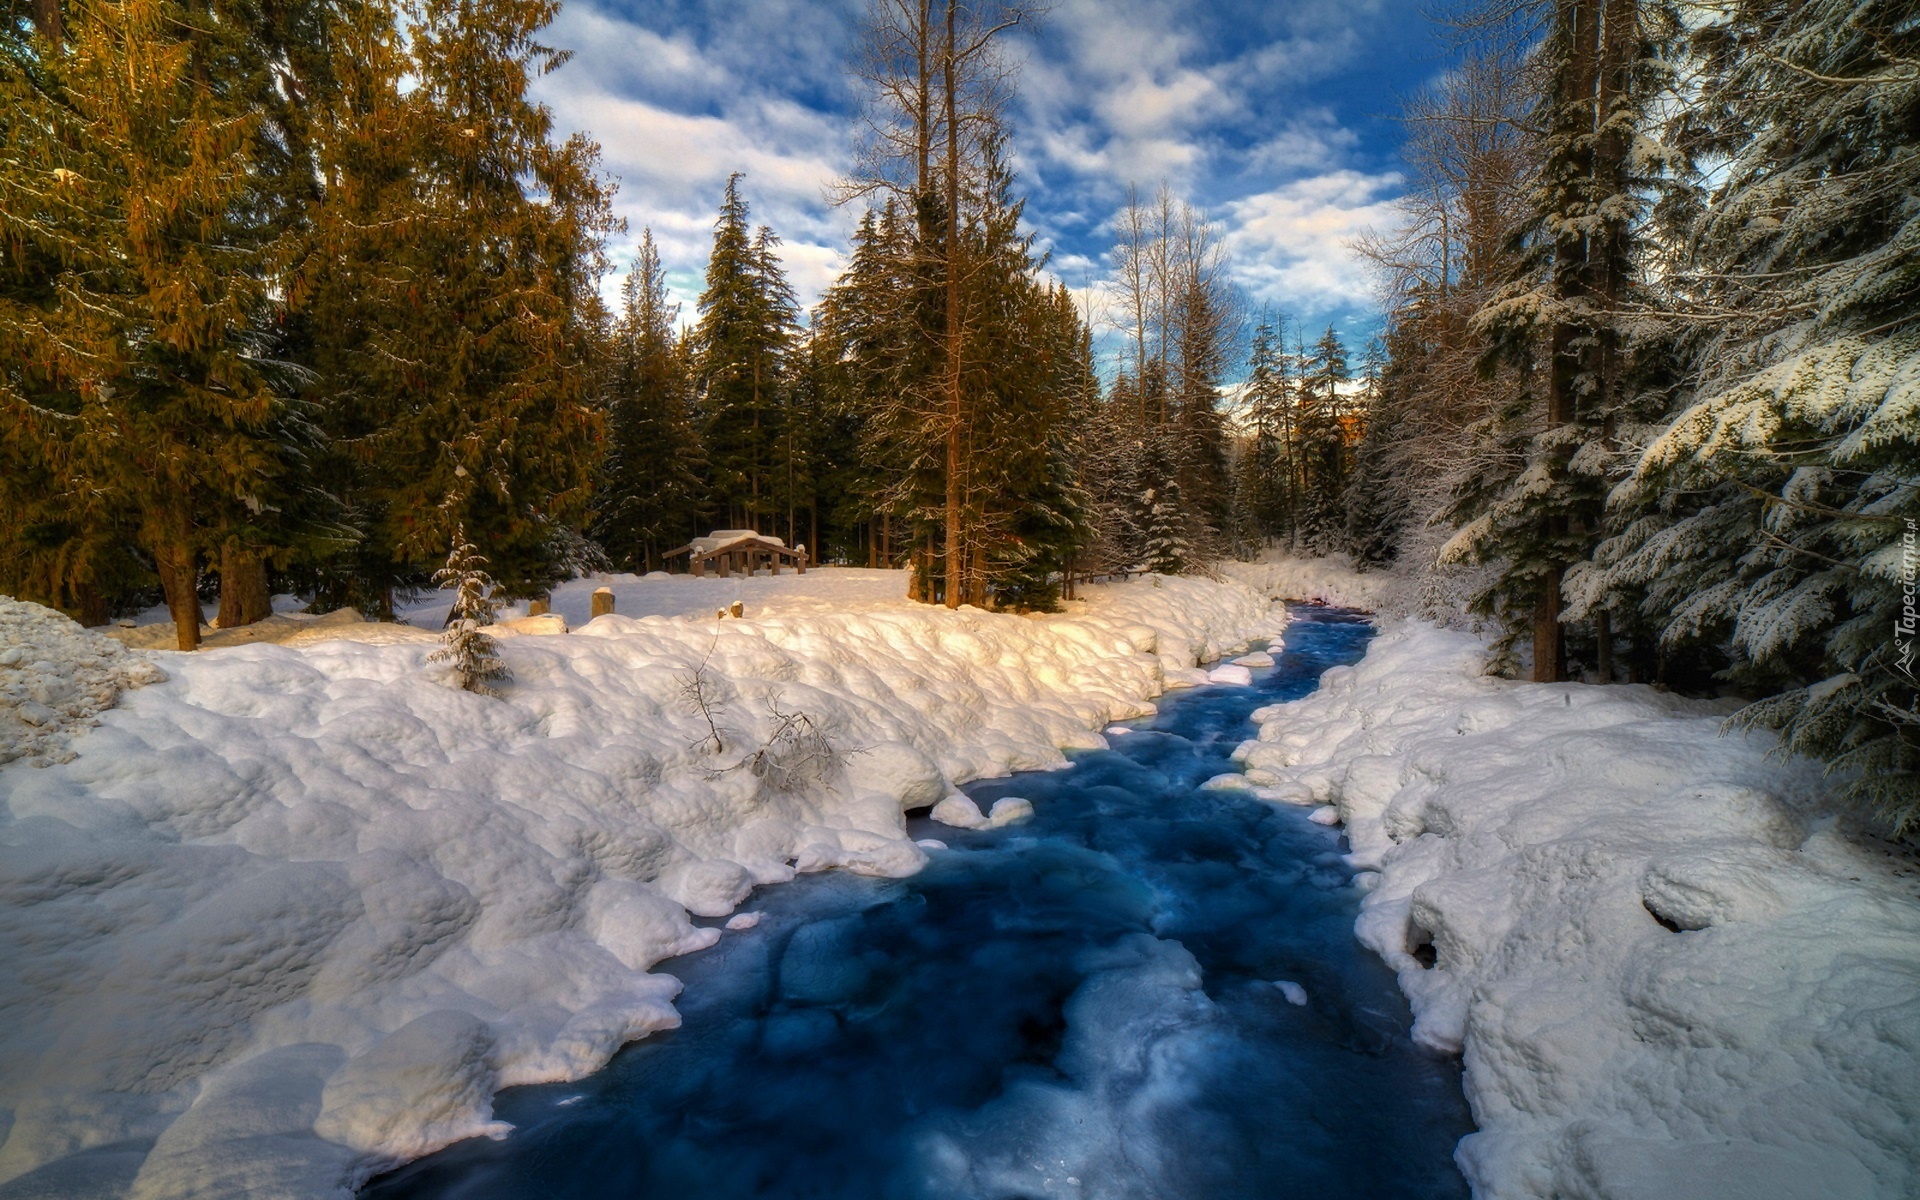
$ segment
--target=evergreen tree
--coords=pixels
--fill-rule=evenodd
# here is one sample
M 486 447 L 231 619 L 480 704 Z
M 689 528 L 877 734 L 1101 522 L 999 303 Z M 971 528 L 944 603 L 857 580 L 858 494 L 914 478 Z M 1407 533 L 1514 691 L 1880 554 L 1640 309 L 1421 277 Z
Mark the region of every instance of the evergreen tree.
M 1523 455 L 1490 461 L 1495 475 L 1466 484 L 1454 514 L 1469 521 L 1451 552 L 1499 565 L 1495 579 L 1476 601 L 1478 610 L 1506 621 L 1510 639 L 1531 632 L 1535 681 L 1565 679 L 1567 659 L 1563 630 L 1563 575 L 1600 539 L 1605 493 L 1622 466 L 1612 442 L 1621 425 L 1632 418 L 1618 313 L 1631 299 L 1636 258 L 1635 230 L 1650 181 L 1636 176 L 1635 163 L 1657 166 L 1658 156 L 1633 149 L 1645 112 L 1666 81 L 1665 49 L 1678 22 L 1658 0 L 1556 0 L 1553 20 L 1539 57 L 1547 84 L 1537 107 L 1541 158 L 1522 232 L 1527 250 L 1517 263 L 1521 273 L 1474 318 L 1509 355 L 1540 375 L 1538 397 L 1523 397 L 1503 415 L 1495 440 L 1526 440 Z
M 360 594 L 379 611 L 391 611 L 393 587 L 412 584 L 455 521 L 488 547 L 493 570 L 507 594 L 541 594 L 562 576 L 564 551 L 587 512 L 598 417 L 591 389 L 603 239 L 614 228 L 592 143 L 579 135 L 555 145 L 548 110 L 528 97 L 531 75 L 555 68 L 564 57 L 534 41 L 557 7 L 553 0 L 411 0 L 405 41 L 377 12 L 347 34 L 357 66 L 325 133 L 325 194 L 316 213 L 314 247 L 295 284 L 315 336 L 317 386 L 335 453 L 329 472 L 365 542 L 334 590 Z
M 1686 194 L 1674 214 L 1685 255 L 1676 272 L 1679 305 L 1668 323 L 1695 391 L 1645 454 L 1616 499 L 1620 533 L 1597 549 L 1594 568 L 1572 578 L 1587 604 L 1638 594 L 1641 608 L 1660 615 L 1663 649 L 1724 645 L 1732 675 L 1749 687 L 1781 693 L 1743 712 L 1743 723 L 1779 727 L 1790 749 L 1823 757 L 1850 776 L 1849 792 L 1905 828 L 1920 822 L 1920 701 L 1916 694 L 1912 597 L 1914 531 L 1920 519 L 1920 426 L 1909 398 L 1920 357 L 1920 259 L 1914 252 L 1920 221 L 1912 206 L 1888 201 L 1920 190 L 1920 93 L 1912 78 L 1920 37 L 1906 6 L 1889 2 L 1747 0 L 1697 29 L 1693 46 L 1704 68 L 1702 101 L 1674 117 L 1669 138 L 1713 168 L 1711 188 Z
M 483 630 L 494 622 L 498 607 L 492 595 L 495 584 L 486 571 L 487 559 L 466 539 L 464 529 L 456 523 L 446 565 L 434 575 L 435 585 L 456 592 L 447 620 L 442 648 L 429 656 L 429 661 L 450 662 L 455 680 L 462 689 L 484 695 L 499 695 L 494 685 L 510 681 L 511 673 L 499 659 L 496 642 Z
M 1263 539 L 1292 534 L 1295 527 L 1296 484 L 1293 457 L 1293 423 L 1294 395 L 1288 357 L 1284 352 L 1282 328 L 1264 318 L 1254 331 L 1245 390 L 1250 443 L 1243 461 L 1243 492 L 1256 529 Z
M 160 577 L 183 650 L 198 646 L 201 615 L 196 585 L 202 557 L 225 541 L 238 512 L 260 513 L 269 506 L 271 480 L 285 469 L 286 393 L 264 355 L 273 308 L 265 270 L 285 230 L 261 218 L 262 114 L 254 103 L 258 56 L 252 29 L 241 23 L 198 18 L 174 0 L 131 0 L 116 6 L 76 6 L 63 15 L 61 45 L 9 28 L 1 121 L 9 152 L 0 180 L 8 272 L 0 303 L 0 341 L 14 351 L 0 399 L 7 409 L 9 457 L 32 459 L 53 495 L 26 506 L 44 519 L 69 497 L 64 521 L 35 520 L 33 537 L 59 536 L 73 551 L 69 566 L 51 572 L 70 585 L 97 584 L 111 560 L 114 534 L 132 532 Z
M 1345 494 L 1345 548 L 1357 569 L 1382 566 L 1392 561 L 1406 515 L 1404 495 L 1397 492 L 1392 475 L 1393 444 L 1403 433 L 1400 408 L 1390 403 L 1383 390 L 1384 348 L 1377 343 L 1369 347 L 1363 375 L 1363 384 L 1354 407 L 1363 431 L 1353 453 Z
M 622 310 L 614 326 L 607 380 L 607 450 L 596 493 L 594 535 L 620 569 L 642 572 L 660 569 L 662 553 L 694 536 L 701 485 L 696 469 L 700 451 L 690 423 L 691 381 L 675 330 L 678 308 L 667 300 L 665 276 L 650 229 L 645 230 L 634 264 L 622 287 Z
M 1348 429 L 1352 421 L 1341 389 L 1351 378 L 1346 349 L 1330 324 L 1310 353 L 1303 352 L 1298 395 L 1296 436 L 1302 469 L 1300 520 L 1302 545 L 1315 554 L 1337 551 L 1343 541 L 1345 526 L 1344 492 L 1348 473 Z
M 779 241 L 764 227 L 755 234 L 749 230 L 749 211 L 737 172 L 729 178 L 716 225 L 704 290 L 698 302 L 700 319 L 692 334 L 698 401 L 713 490 L 713 501 L 729 527 L 754 528 L 770 524 L 776 510 L 774 459 L 782 438 L 789 362 L 797 337 L 797 309 L 774 252 Z

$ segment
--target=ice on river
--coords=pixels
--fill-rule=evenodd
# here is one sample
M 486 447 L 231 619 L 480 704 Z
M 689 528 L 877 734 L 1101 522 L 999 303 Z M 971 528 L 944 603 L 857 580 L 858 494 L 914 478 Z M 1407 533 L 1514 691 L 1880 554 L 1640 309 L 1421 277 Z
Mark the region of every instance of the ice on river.
M 144 659 L 45 610 L 10 603 L 0 627 L 0 686 L 29 671 L 21 746 L 45 762 L 98 711 L 98 724 L 41 770 L 20 760 L 0 770 L 0 1189 L 23 1195 L 129 1194 L 136 1197 L 333 1196 L 371 1172 L 460 1138 L 501 1132 L 490 1107 L 500 1087 L 586 1075 L 623 1043 L 675 1024 L 678 982 L 649 968 L 723 936 L 691 919 L 726 917 L 754 887 L 833 867 L 888 877 L 919 870 L 928 852 L 906 834 L 902 811 L 938 803 L 962 781 L 1063 765 L 1062 747 L 1103 747 L 1102 726 L 1149 713 L 1166 683 L 1278 629 L 1268 595 L 1239 583 L 1153 577 L 1090 590 L 1068 613 L 1044 619 L 906 604 L 900 573 L 821 570 L 769 580 L 589 579 L 555 593 L 572 635 L 501 639 L 515 681 L 495 700 L 449 687 L 429 634 L 401 626 L 348 624 L 299 646 L 255 644 Z M 819 755 L 781 714 L 803 714 L 838 754 Z M 620 614 L 586 621 L 592 588 L 613 586 Z M 112 700 L 159 663 L 169 678 Z M 713 611 L 744 597 L 747 619 L 714 620 Z M 712 723 L 688 701 L 698 678 Z

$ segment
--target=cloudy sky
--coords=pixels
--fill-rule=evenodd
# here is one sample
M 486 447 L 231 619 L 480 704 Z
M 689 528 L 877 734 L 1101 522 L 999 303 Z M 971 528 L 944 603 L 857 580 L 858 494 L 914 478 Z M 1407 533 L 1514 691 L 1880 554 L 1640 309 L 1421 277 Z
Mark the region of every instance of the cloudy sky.
M 1057 0 L 1041 28 L 1016 42 L 1022 65 L 1012 133 L 1029 220 L 1065 283 L 1097 292 L 1110 267 L 1111 220 L 1130 183 L 1149 193 L 1163 180 L 1210 214 L 1226 235 L 1236 280 L 1256 305 L 1269 305 L 1315 330 L 1332 321 L 1358 341 L 1376 326 L 1369 278 L 1349 257 L 1343 241 L 1365 226 L 1386 224 L 1399 182 L 1394 100 L 1443 69 L 1419 0 Z M 828 204 L 825 192 L 849 161 L 856 95 L 844 67 L 864 0 L 567 0 L 546 41 L 574 52 L 574 61 L 539 84 L 561 130 L 587 129 L 600 141 L 632 234 L 616 255 L 623 267 L 643 227 L 651 227 L 689 317 L 706 258 L 715 208 L 728 173 L 741 170 L 755 219 L 783 237 L 787 269 L 803 299 L 810 303 L 837 274 L 855 215 Z

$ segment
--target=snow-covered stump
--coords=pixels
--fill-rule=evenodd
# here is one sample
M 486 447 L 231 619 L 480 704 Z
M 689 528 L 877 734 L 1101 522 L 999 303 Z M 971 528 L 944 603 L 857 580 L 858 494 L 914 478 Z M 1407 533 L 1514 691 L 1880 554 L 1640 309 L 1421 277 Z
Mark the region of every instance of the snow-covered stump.
M 529 600 L 529 609 L 528 613 L 529 617 L 545 615 L 550 612 L 550 601 L 545 596 Z
M 613 614 L 615 610 L 615 597 L 611 588 L 601 586 L 591 596 L 591 617 L 596 618 Z

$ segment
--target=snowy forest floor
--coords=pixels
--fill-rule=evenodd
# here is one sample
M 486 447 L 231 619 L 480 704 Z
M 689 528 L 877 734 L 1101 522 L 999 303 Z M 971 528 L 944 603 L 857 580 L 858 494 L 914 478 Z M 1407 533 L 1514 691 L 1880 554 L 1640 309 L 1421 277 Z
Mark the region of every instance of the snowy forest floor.
M 576 634 L 502 639 L 514 680 L 501 700 L 457 692 L 428 660 L 445 602 L 432 596 L 407 614 L 421 626 L 306 623 L 293 645 L 241 644 L 193 655 L 135 653 L 34 607 L 0 599 L 0 763 L 0 868 L 0 1196 L 335 1196 L 377 1168 L 489 1131 L 495 1090 L 592 1072 L 623 1042 L 674 1024 L 675 981 L 648 968 L 725 936 L 720 923 L 754 887 L 833 867 L 897 876 L 924 862 L 900 815 L 945 800 L 962 781 L 1054 766 L 1167 687 L 1203 681 L 1195 666 L 1280 631 L 1275 595 L 1385 608 L 1391 579 L 1290 559 L 1223 568 L 1224 579 L 1147 579 L 1096 588 L 1061 616 L 1034 618 L 908 605 L 898 573 L 827 569 L 760 579 L 599 578 L 557 588 L 553 606 Z M 1910 854 L 1845 828 L 1824 806 L 1817 769 L 1768 758 L 1765 737 L 1720 734 L 1722 709 L 1641 688 L 1514 684 L 1483 677 L 1479 639 L 1395 619 L 1360 666 L 1330 672 L 1318 694 L 1265 712 L 1260 739 L 1242 748 L 1250 787 L 1343 820 L 1369 893 L 1358 932 L 1398 971 L 1428 1046 L 1463 1052 L 1477 1127 L 1459 1157 L 1481 1198 L 1904 1197 L 1920 1186 L 1920 883 Z M 619 615 L 585 623 L 596 586 L 613 587 Z M 746 620 L 713 618 L 737 598 Z

